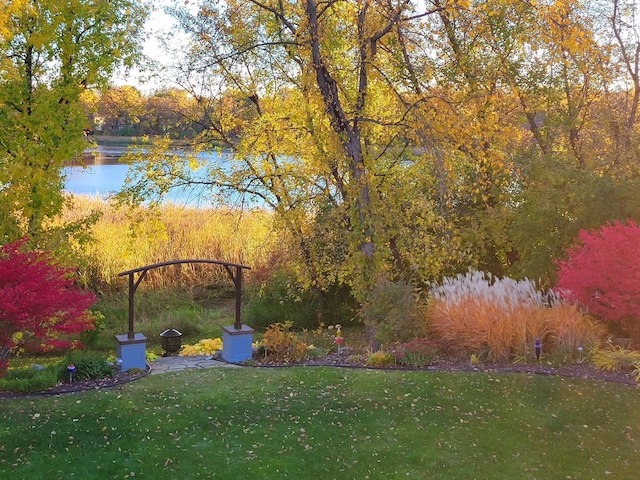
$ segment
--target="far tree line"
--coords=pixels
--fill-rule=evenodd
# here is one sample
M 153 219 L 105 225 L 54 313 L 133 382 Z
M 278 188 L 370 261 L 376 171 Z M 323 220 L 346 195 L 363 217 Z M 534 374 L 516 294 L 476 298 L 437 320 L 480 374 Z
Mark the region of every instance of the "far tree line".
M 139 89 L 133 86 L 124 85 L 110 88 L 102 92 L 87 91 L 81 99 L 87 115 L 87 121 L 86 130 L 97 135 L 138 136 L 151 136 L 155 135 L 168 136 L 173 139 L 191 138 L 203 131 L 202 119 L 192 117 L 189 113 L 194 111 L 194 105 L 197 101 L 184 90 L 173 88 L 162 89 L 145 96 Z

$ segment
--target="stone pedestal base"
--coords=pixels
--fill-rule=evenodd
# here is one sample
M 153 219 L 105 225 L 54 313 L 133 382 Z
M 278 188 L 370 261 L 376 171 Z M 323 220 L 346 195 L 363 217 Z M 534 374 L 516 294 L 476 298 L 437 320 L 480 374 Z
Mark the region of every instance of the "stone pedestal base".
M 128 335 L 116 335 L 116 357 L 122 360 L 121 367 L 121 371 L 127 371 L 134 368 L 146 370 L 146 348 L 147 338 L 142 334 L 135 334 L 133 339 L 128 338 Z
M 223 343 L 222 358 L 227 361 L 235 363 L 244 361 L 252 358 L 252 346 L 254 330 L 246 325 L 242 325 L 240 330 L 236 329 L 232 326 L 223 326 Z

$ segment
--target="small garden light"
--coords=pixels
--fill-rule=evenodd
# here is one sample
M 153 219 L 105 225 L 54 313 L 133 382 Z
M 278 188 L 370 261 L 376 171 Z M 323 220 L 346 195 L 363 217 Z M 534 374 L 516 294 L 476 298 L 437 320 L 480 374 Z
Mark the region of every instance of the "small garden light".
M 534 345 L 535 351 L 535 353 L 537 361 L 541 360 L 540 359 L 542 344 L 540 338 L 536 338 Z
M 583 350 L 584 350 L 582 346 L 580 346 L 577 348 L 579 355 L 579 362 L 582 362 L 582 358 Z
M 74 364 L 69 364 L 67 367 L 67 369 L 69 373 L 69 380 L 70 384 L 72 382 L 73 374 L 76 370 L 76 368 Z

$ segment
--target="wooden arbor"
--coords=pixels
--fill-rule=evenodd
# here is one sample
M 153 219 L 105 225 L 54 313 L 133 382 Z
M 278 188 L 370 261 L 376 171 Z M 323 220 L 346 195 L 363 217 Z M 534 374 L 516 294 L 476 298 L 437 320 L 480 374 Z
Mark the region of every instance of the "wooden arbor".
M 184 260 L 177 260 L 153 264 L 119 273 L 118 276 L 128 276 L 129 289 L 128 296 L 128 317 L 129 323 L 127 337 L 130 341 L 136 339 L 134 328 L 134 297 L 137 289 L 149 270 L 174 265 L 192 263 L 200 263 L 213 264 L 223 266 L 229 275 L 235 286 L 235 321 L 233 327 L 236 330 L 242 330 L 241 313 L 241 299 L 242 277 L 243 270 L 250 269 L 250 267 L 238 264 L 213 260 L 193 259 L 188 259 Z M 136 280 L 135 274 L 139 274 Z

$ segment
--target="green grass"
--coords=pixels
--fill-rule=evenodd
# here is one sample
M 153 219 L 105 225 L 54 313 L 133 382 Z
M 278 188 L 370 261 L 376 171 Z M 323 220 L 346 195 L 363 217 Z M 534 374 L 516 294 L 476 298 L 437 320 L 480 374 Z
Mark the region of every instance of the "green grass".
M 298 367 L 279 369 L 208 369 L 150 376 L 115 390 L 94 391 L 60 397 L 41 397 L 0 400 L 0 478 L 24 479 L 91 478 L 213 478 L 236 479 L 258 478 L 423 479 L 536 479 L 637 478 L 640 462 L 640 400 L 635 387 L 542 376 L 356 370 Z

